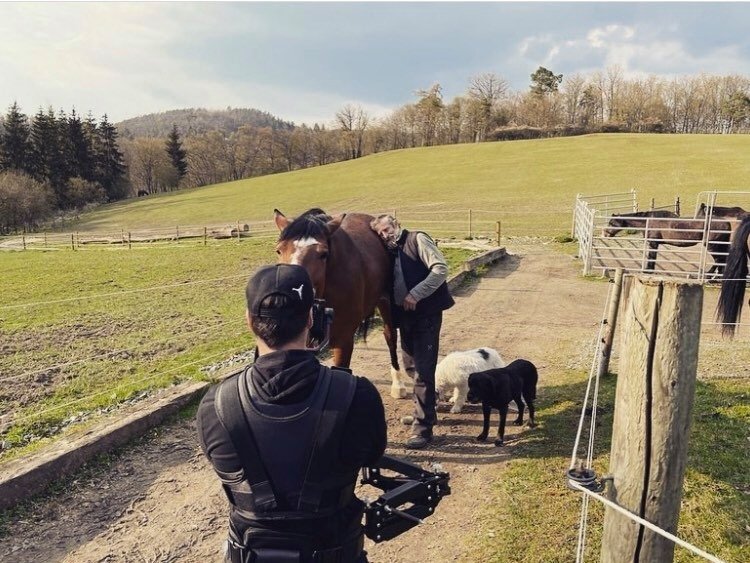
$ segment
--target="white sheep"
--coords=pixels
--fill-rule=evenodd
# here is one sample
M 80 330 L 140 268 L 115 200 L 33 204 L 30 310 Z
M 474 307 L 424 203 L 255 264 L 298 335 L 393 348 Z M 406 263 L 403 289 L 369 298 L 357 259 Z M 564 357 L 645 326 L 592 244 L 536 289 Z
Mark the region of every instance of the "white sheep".
M 496 368 L 505 367 L 505 363 L 497 351 L 491 348 L 484 347 L 465 351 L 459 351 L 448 354 L 436 367 L 435 379 L 436 391 L 442 399 L 448 397 L 449 391 L 453 389 L 453 394 L 450 400 L 454 403 L 450 413 L 460 413 L 466 401 L 468 390 L 468 380 L 469 374 Z

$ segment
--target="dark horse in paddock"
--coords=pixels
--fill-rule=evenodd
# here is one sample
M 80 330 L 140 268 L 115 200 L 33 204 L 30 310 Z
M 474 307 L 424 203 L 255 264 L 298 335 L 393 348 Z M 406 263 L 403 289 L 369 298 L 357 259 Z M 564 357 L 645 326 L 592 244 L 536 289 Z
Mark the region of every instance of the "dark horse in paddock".
M 723 324 L 722 333 L 730 337 L 734 335 L 736 324 L 740 321 L 742 304 L 744 297 L 748 272 L 748 262 L 750 258 L 750 214 L 745 214 L 735 232 L 732 244 L 728 253 L 717 309 L 717 318 Z
M 650 249 L 647 256 L 647 270 L 654 270 L 658 247 L 663 244 L 682 247 L 692 246 L 701 243 L 704 237 L 705 220 L 697 219 L 681 219 L 673 212 L 665 210 L 657 210 L 614 215 L 609 222 L 608 228 L 604 230 L 604 236 L 613 237 L 621 230 L 631 228 L 642 229 Z M 711 274 L 715 272 L 721 273 L 726 260 L 725 252 L 730 239 L 731 227 L 729 222 L 712 220 L 707 249 L 714 261 L 713 267 L 706 273 Z
M 398 399 L 405 395 L 397 355 L 397 334 L 393 324 L 389 294 L 392 281 L 392 259 L 377 235 L 370 227 L 371 215 L 357 213 L 344 214 L 333 218 L 320 209 L 314 207 L 292 221 L 275 208 L 275 223 L 281 232 L 276 246 L 279 262 L 297 264 L 306 268 L 313 283 L 316 297 L 325 299 L 327 306 L 334 309 L 334 319 L 331 327 L 330 340 L 334 366 L 349 367 L 354 344 L 354 337 L 358 328 L 369 319 L 377 306 L 384 323 L 383 333 L 390 353 L 392 382 L 391 395 Z

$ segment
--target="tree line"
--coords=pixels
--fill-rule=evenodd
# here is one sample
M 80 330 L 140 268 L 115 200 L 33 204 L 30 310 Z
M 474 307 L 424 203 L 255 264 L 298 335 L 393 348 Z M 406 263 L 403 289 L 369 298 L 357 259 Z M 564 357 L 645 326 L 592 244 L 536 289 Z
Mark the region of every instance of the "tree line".
M 55 114 L 54 109 L 39 110 L 31 119 L 23 113 L 15 101 L 2 120 L 0 131 L 0 233 L 20 230 L 33 230 L 42 221 L 56 212 L 79 211 L 88 205 L 115 201 L 130 196 L 134 188 L 118 140 L 118 130 L 108 119 L 106 113 L 98 123 L 89 113 L 83 120 L 75 110 L 68 114 L 61 110 Z M 167 181 L 174 188 L 187 171 L 186 155 L 175 127 L 161 147 L 172 166 Z
M 617 66 L 587 75 L 564 76 L 540 66 L 530 77 L 529 89 L 519 92 L 511 91 L 506 80 L 493 72 L 471 77 L 466 92 L 449 100 L 444 99 L 440 83 L 415 92 L 415 101 L 398 108 L 383 118 L 375 119 L 362 107 L 349 104 L 339 110 L 331 127 L 320 124 L 296 126 L 292 128 L 244 125 L 231 132 L 214 131 L 184 136 L 188 165 L 187 172 L 180 186 L 192 187 L 321 165 L 389 150 L 436 145 L 571 135 L 596 132 L 697 133 L 729 134 L 750 132 L 750 81 L 747 77 L 702 75 L 665 78 L 655 76 L 627 79 Z M 132 183 L 151 187 L 158 191 L 168 189 L 169 162 L 156 139 L 137 138 L 124 144 Z
M 38 111 L 30 120 L 14 101 L 4 118 L 0 135 L 0 231 L 34 228 L 38 222 L 57 210 L 82 209 L 86 204 L 121 199 L 128 191 L 122 154 L 117 145 L 117 130 L 105 115 L 99 123 L 90 114 L 84 119 L 73 110 L 69 115 L 62 110 L 57 113 L 51 108 Z
M 77 210 L 89 204 L 318 166 L 389 150 L 437 145 L 583 134 L 593 132 L 704 133 L 746 133 L 750 131 L 750 79 L 739 75 L 625 78 L 622 70 L 616 66 L 586 75 L 563 76 L 541 66 L 531 76 L 527 90 L 512 92 L 503 76 L 488 72 L 470 78 L 466 92 L 446 101 L 439 83 L 415 92 L 415 101 L 400 107 L 385 117 L 374 119 L 363 107 L 349 104 L 337 111 L 333 123 L 295 126 L 257 110 L 178 110 L 126 121 L 133 130 L 155 130 L 164 135 L 166 119 L 182 120 L 182 133 L 175 122 L 167 136 L 134 136 L 125 125 L 120 132 L 105 116 L 98 124 L 90 115 L 83 119 L 73 111 L 70 115 L 41 110 L 29 120 L 14 102 L 0 126 L 0 230 L 31 228 L 43 217 L 55 210 Z M 216 122 L 224 124 L 222 129 L 204 130 Z

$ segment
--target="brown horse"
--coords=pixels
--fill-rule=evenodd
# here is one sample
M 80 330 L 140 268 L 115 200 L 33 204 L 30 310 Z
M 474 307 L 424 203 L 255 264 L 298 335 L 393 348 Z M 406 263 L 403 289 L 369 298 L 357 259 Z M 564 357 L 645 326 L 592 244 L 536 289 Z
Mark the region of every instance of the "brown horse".
M 654 270 L 658 247 L 663 244 L 672 246 L 685 247 L 702 243 L 704 236 L 705 220 L 697 219 L 688 219 L 676 220 L 680 217 L 671 211 L 659 210 L 614 215 L 610 220 L 604 235 L 608 237 L 614 236 L 623 229 L 632 228 L 642 229 L 650 250 L 647 255 L 647 270 Z M 726 259 L 726 249 L 730 239 L 731 227 L 728 221 L 712 221 L 707 248 L 714 261 L 713 265 L 707 273 L 722 272 Z
M 723 335 L 734 336 L 736 325 L 740 321 L 742 304 L 744 297 L 748 272 L 748 260 L 750 260 L 750 214 L 744 214 L 740 224 L 734 234 L 733 241 L 728 254 L 717 309 L 717 318 L 723 324 L 722 331 Z
M 396 398 L 404 397 L 406 391 L 401 378 L 396 348 L 397 334 L 393 325 L 389 295 L 392 282 L 392 259 L 377 235 L 369 226 L 373 216 L 357 213 L 344 214 L 333 218 L 320 209 L 314 207 L 291 221 L 275 208 L 275 223 L 281 232 L 276 246 L 279 262 L 303 265 L 307 269 L 314 287 L 316 297 L 325 299 L 327 307 L 333 308 L 334 314 L 330 338 L 334 366 L 349 367 L 356 331 L 378 308 L 384 324 L 383 332 L 390 353 L 392 382 L 391 395 Z

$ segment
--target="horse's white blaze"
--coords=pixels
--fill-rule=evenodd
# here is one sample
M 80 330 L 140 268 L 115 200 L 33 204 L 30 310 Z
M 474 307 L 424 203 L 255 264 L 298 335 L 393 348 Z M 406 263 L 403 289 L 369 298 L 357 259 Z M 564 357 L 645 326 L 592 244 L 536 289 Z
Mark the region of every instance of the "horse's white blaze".
M 306 238 L 295 240 L 294 243 L 295 250 L 290 259 L 290 264 L 302 265 L 302 257 L 306 248 L 319 243 L 319 241 L 314 238 L 310 237 L 306 237 Z

